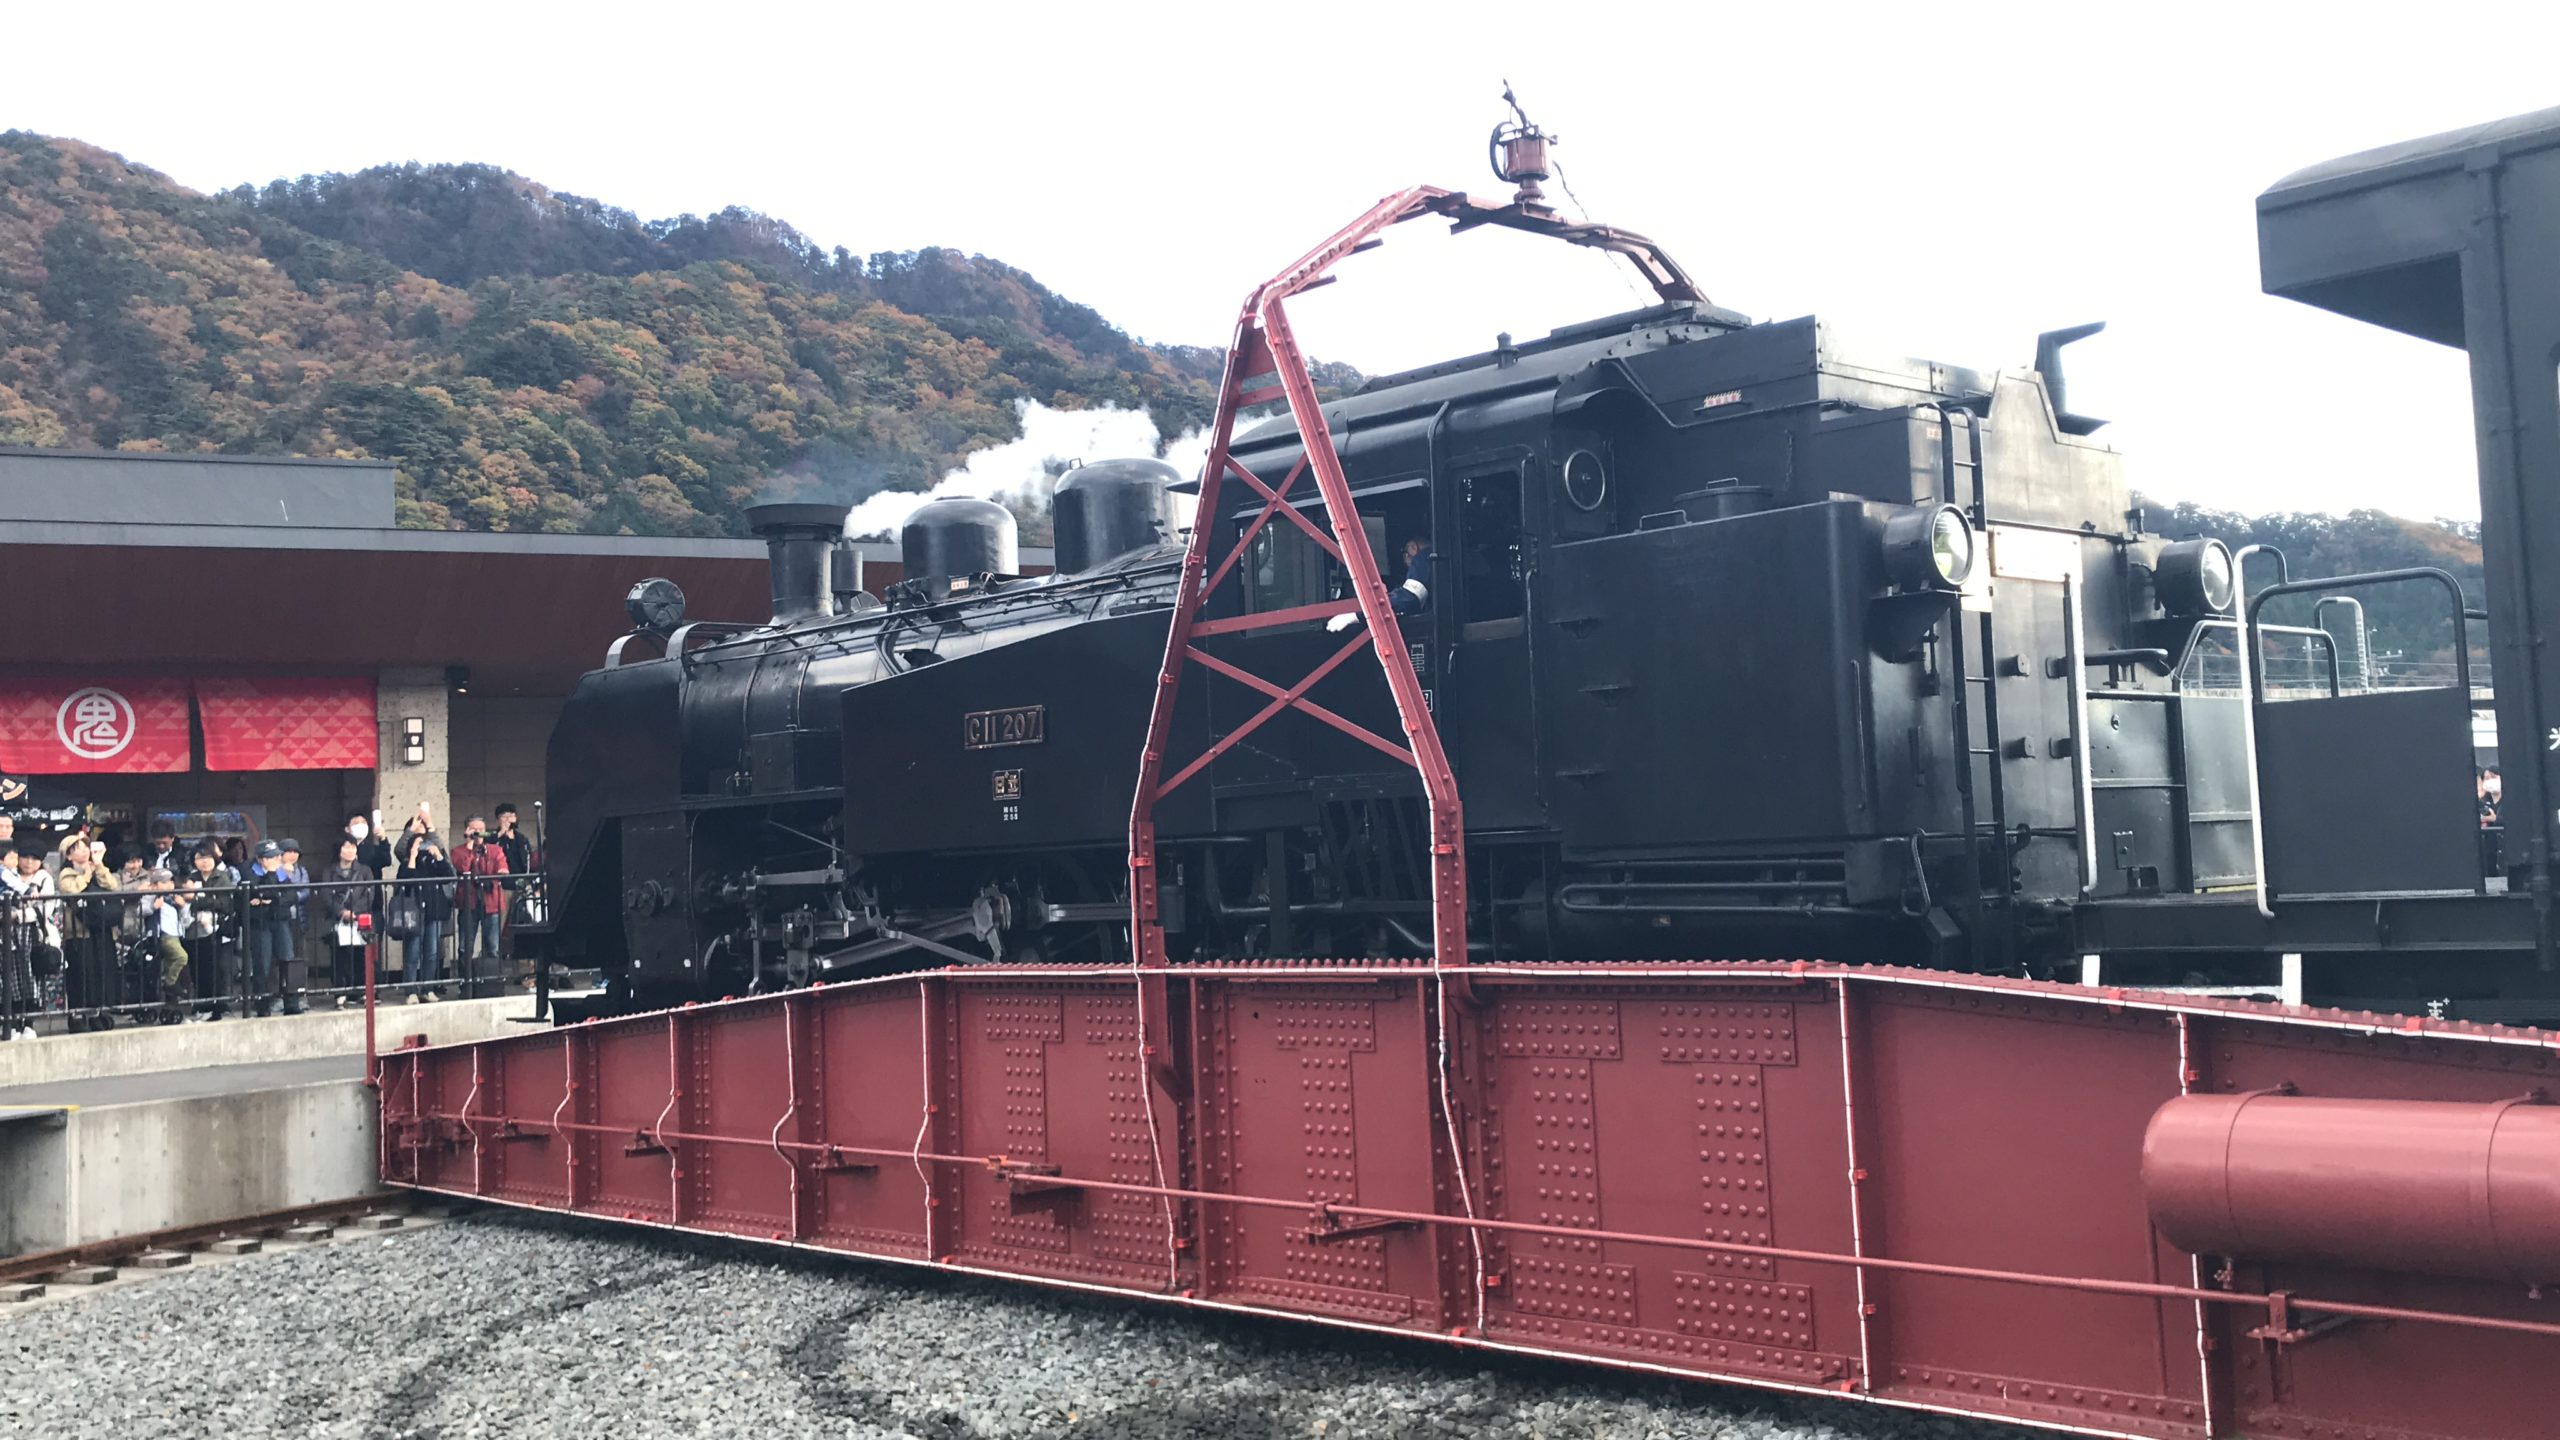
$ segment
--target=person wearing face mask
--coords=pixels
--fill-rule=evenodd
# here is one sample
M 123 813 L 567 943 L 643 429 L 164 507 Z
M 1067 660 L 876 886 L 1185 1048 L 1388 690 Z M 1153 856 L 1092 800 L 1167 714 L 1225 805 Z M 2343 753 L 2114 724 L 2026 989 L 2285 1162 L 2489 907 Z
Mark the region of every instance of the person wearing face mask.
M 361 813 L 349 817 L 343 834 L 358 845 L 357 861 L 380 877 L 389 877 L 394 863 L 393 848 L 388 837 L 382 834 L 378 812 L 371 816 Z

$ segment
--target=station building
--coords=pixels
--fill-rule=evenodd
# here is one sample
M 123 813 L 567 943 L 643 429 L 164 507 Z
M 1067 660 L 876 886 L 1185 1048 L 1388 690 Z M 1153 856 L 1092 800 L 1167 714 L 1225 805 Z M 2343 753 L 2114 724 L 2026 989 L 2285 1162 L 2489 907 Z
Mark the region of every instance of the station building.
M 442 829 L 512 799 L 534 829 L 549 730 L 573 684 L 629 626 L 622 599 L 638 580 L 664 576 L 683 588 L 691 618 L 755 621 L 769 612 L 768 560 L 761 541 L 434 531 L 394 527 L 392 462 L 0 448 L 0 549 L 14 611 L 0 627 L 0 807 L 20 815 L 22 837 L 79 817 L 145 834 L 154 818 L 169 818 L 183 836 L 293 837 L 322 848 L 357 810 L 378 808 L 392 830 L 423 801 Z M 863 545 L 866 581 L 873 590 L 900 578 L 894 546 Z

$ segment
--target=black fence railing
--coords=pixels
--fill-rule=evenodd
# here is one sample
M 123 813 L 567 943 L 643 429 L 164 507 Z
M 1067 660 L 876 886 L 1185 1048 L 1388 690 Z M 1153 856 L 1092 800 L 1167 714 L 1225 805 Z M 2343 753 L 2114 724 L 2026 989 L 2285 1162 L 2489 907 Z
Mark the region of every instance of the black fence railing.
M 64 894 L 53 875 L 40 871 L 10 878 L 0 893 L 0 1040 L 139 1024 L 206 1021 L 362 1003 L 369 971 L 381 1003 L 494 995 L 522 985 L 533 962 L 517 953 L 515 932 L 545 916 L 545 877 L 538 872 L 503 876 L 420 876 L 340 881 L 231 876 L 93 886 Z

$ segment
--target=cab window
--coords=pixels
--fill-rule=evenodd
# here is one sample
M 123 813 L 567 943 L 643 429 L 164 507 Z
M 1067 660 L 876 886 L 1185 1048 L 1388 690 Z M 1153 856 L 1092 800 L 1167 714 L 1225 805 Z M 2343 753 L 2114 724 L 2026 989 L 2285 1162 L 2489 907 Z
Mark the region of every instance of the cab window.
M 1528 557 L 1522 516 L 1520 471 L 1515 469 L 1467 477 L 1460 482 L 1458 580 L 1466 624 L 1514 619 L 1524 613 Z
M 1340 565 L 1297 526 L 1277 516 L 1256 535 L 1244 563 L 1248 608 L 1258 612 L 1324 603 L 1348 597 L 1347 581 Z M 1429 535 L 1427 489 L 1418 482 L 1356 497 L 1368 545 L 1387 584 L 1394 586 L 1404 575 L 1403 548 L 1408 537 Z M 1232 532 L 1240 536 L 1262 509 L 1257 502 L 1231 517 Z M 1319 504 L 1299 508 L 1319 529 L 1330 529 Z

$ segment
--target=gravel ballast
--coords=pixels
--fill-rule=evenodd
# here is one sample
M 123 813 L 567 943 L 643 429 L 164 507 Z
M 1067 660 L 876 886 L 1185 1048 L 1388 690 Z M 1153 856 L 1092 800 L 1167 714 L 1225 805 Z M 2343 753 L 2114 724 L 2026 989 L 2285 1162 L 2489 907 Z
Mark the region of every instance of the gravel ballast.
M 148 1436 L 475 1437 L 658 1437 L 913 1436 L 931 1440 L 1087 1435 L 1125 1440 L 1277 1440 L 1281 1437 L 1709 1437 L 1713 1440 L 2024 1440 L 2027 1431 L 1817 1399 L 1779 1396 L 1356 1336 L 1285 1323 L 1192 1314 L 905 1269 L 586 1225 L 544 1216 L 485 1214 L 410 1232 L 363 1235 L 120 1284 L 107 1292 L 0 1314 L 0 1435 L 109 1440 Z

